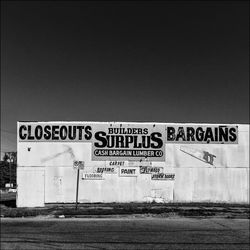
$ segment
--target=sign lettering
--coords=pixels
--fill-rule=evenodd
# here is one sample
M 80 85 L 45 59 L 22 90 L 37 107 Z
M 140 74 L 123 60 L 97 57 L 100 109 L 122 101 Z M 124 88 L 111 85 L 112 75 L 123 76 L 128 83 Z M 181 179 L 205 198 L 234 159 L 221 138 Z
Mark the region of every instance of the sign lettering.
M 162 173 L 158 173 L 156 174 L 152 174 L 151 177 L 152 180 L 174 180 L 175 176 L 175 174 Z
M 83 175 L 82 179 L 89 180 L 103 180 L 103 176 L 102 173 L 83 173 Z
M 236 126 L 219 126 L 214 125 L 208 126 L 203 125 L 201 126 L 196 126 L 198 125 L 193 126 L 187 125 L 189 126 L 182 126 L 184 125 L 179 126 L 175 125 L 176 126 L 167 126 L 166 129 L 166 142 L 169 143 L 205 143 L 216 144 L 220 143 L 231 144 L 237 144 L 238 142 L 238 127 Z
M 139 172 L 139 169 L 138 168 L 128 167 L 120 167 L 120 173 L 119 175 L 123 177 L 128 177 L 126 176 L 131 177 L 138 176 Z

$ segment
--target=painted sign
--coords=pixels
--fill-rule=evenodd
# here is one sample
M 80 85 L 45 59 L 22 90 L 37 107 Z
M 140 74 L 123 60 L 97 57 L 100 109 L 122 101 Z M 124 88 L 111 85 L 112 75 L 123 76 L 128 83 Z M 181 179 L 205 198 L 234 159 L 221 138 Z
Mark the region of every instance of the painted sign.
M 139 161 L 144 159 L 148 159 L 156 161 L 165 161 L 165 125 L 145 124 L 141 123 L 136 124 L 122 123 L 110 123 L 106 124 L 96 125 L 93 132 L 94 138 L 92 149 L 92 160 L 137 160 Z
M 19 141 L 39 142 L 46 142 L 51 141 L 55 142 L 64 141 L 64 142 L 71 141 L 87 141 L 91 140 L 92 136 L 92 126 L 84 123 L 69 123 L 65 122 L 61 123 L 32 122 L 26 123 L 28 122 L 20 122 L 18 130 L 19 136 Z
M 171 126 L 166 126 L 166 143 L 186 143 L 190 144 L 195 143 L 226 144 L 238 144 L 238 126 L 234 126 L 210 125 L 173 125 Z
M 238 125 L 190 125 L 176 124 L 170 125 L 138 123 L 98 123 L 76 122 L 18 122 L 18 142 L 93 142 L 93 155 L 95 159 L 104 158 L 106 161 L 108 157 L 122 160 L 130 156 L 130 160 L 150 159 L 156 160 L 163 160 L 164 148 L 164 143 L 189 143 L 234 144 L 238 143 Z
M 165 126 L 161 124 L 128 123 L 86 123 L 54 122 L 47 123 L 45 122 L 32 122 L 28 123 L 20 121 L 18 129 L 18 137 L 19 142 L 92 142 L 92 160 L 110 161 L 114 160 L 115 161 L 129 160 L 138 161 L 146 159 L 157 161 L 165 161 Z
M 162 173 L 163 169 L 163 167 L 156 167 L 144 166 L 140 166 L 140 174 L 149 174 Z
M 119 176 L 124 177 L 134 177 L 138 176 L 139 172 L 139 168 L 135 167 L 136 168 L 130 167 L 120 167 L 120 169 Z
M 152 166 L 152 162 L 150 161 L 129 161 L 128 164 L 128 166 L 134 166 L 132 167 L 139 166 L 137 167 L 146 166 L 144 167 Z
M 105 163 L 106 167 L 117 167 L 124 166 L 128 166 L 128 161 L 106 161 Z
M 116 174 L 117 172 L 117 168 L 115 167 L 96 167 L 95 172 L 98 173 L 112 174 Z
M 151 177 L 152 180 L 174 180 L 175 176 L 175 174 L 169 173 L 155 173 L 157 174 L 152 174 Z
M 214 159 L 217 156 L 207 151 L 197 149 L 189 147 L 183 146 L 181 146 L 180 149 L 183 152 L 195 158 L 211 165 L 215 164 L 214 163 Z
M 82 179 L 89 180 L 103 180 L 103 176 L 102 173 L 83 173 Z

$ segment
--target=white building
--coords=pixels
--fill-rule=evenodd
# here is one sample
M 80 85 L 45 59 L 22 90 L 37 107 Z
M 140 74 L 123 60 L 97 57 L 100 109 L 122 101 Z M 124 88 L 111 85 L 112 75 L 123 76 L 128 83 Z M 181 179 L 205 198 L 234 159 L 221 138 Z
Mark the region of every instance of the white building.
M 80 169 L 78 201 L 82 203 L 87 202 L 149 202 L 154 200 L 158 202 L 215 202 L 238 203 L 249 203 L 249 125 L 226 124 L 206 124 L 146 123 L 101 122 L 17 122 L 17 143 L 18 147 L 17 160 L 17 207 L 27 207 L 44 206 L 49 203 L 73 203 L 76 199 L 77 169 Z

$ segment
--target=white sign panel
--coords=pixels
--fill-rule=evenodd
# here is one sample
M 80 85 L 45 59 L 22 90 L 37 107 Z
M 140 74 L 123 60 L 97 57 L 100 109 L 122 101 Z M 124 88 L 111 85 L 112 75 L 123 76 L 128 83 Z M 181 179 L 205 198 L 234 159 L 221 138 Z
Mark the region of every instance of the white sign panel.
M 83 173 L 82 179 L 89 180 L 103 180 L 103 176 L 102 173 Z
M 120 170 L 119 175 L 122 177 L 134 177 L 138 176 L 139 172 L 139 168 L 137 167 L 120 167 Z
M 165 125 L 145 124 L 141 123 L 135 124 L 131 123 L 110 123 L 108 124 L 104 124 L 96 125 L 93 132 L 94 136 L 93 144 L 92 149 L 92 160 L 121 160 L 138 161 L 146 159 L 150 159 L 152 161 L 165 161 Z
M 148 161 L 129 161 L 128 164 L 128 166 L 140 166 L 138 167 L 142 166 L 146 166 L 144 167 L 148 166 L 152 166 L 152 162 Z
M 162 173 L 163 171 L 163 167 L 158 167 L 144 166 L 140 166 L 140 174 L 151 174 Z
M 93 160 L 98 160 L 102 157 L 102 160 L 132 160 L 150 159 L 154 161 L 164 161 L 164 156 L 165 152 L 164 143 L 176 143 L 199 144 L 205 143 L 216 144 L 238 144 L 238 125 L 203 125 L 205 124 L 196 125 L 175 124 L 171 125 L 138 123 L 106 123 L 68 122 L 18 122 L 18 142 L 93 142 Z
M 174 125 L 172 126 L 166 126 L 166 143 L 176 143 L 199 144 L 208 144 L 206 143 L 213 144 L 238 144 L 238 126 L 228 125 Z
M 152 180 L 174 180 L 175 178 L 175 174 L 173 173 L 155 173 L 157 174 L 152 174 L 151 177 Z
M 84 123 L 80 123 L 62 122 L 58 123 L 52 122 L 47 123 L 45 122 L 19 122 L 19 126 L 18 130 L 19 134 L 19 141 L 25 142 L 74 142 L 72 141 L 79 142 L 88 141 L 92 139 L 92 126 L 88 124 Z
M 106 167 L 115 167 L 128 166 L 128 161 L 106 161 Z
M 117 174 L 118 170 L 117 172 L 117 167 L 96 167 L 95 169 L 95 173 L 99 173 L 110 174 Z

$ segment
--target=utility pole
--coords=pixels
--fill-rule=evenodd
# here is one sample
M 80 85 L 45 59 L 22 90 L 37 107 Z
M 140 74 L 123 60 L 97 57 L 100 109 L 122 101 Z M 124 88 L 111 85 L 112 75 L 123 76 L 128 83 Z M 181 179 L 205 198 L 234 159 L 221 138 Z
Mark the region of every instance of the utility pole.
M 76 211 L 78 207 L 78 200 L 79 184 L 79 177 L 80 169 L 84 169 L 84 161 L 78 161 L 74 160 L 73 164 L 73 168 L 77 170 L 76 188 L 76 200 L 75 207 Z
M 80 171 L 78 167 L 77 172 L 77 180 L 76 195 L 76 203 L 75 208 L 77 211 L 78 205 L 78 197 L 79 183 L 79 171 Z

